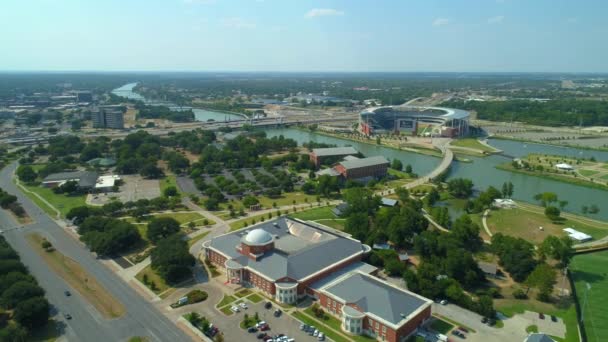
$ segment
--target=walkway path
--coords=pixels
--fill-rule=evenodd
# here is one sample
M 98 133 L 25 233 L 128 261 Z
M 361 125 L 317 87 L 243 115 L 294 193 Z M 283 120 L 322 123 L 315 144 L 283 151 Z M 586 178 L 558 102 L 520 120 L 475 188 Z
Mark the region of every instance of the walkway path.
M 487 217 L 490 211 L 490 209 L 486 209 L 483 214 L 482 221 L 483 227 L 486 232 L 490 238 L 493 236 L 493 235 L 489 228 L 487 224 Z

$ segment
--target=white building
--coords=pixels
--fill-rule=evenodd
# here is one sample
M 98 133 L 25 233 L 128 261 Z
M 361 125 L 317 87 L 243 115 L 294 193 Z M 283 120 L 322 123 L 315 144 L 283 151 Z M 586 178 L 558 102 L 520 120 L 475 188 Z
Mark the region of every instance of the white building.
M 567 233 L 570 238 L 578 242 L 584 242 L 592 240 L 592 237 L 589 235 L 578 231 L 572 228 L 566 228 L 562 230 Z
M 560 170 L 569 171 L 573 171 L 574 169 L 575 168 L 571 165 L 566 163 L 558 163 L 560 164 L 556 164 L 555 167 Z

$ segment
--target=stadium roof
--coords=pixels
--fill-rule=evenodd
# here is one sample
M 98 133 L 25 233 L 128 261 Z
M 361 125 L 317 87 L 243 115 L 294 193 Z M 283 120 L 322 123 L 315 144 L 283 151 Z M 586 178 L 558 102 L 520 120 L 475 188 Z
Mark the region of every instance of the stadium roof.
M 346 160 L 339 163 L 346 169 L 353 169 L 371 166 L 382 164 L 389 164 L 388 160 L 382 156 L 375 156 L 366 158 Z
M 323 288 L 323 291 L 340 299 L 347 304 L 354 304 L 366 313 L 376 316 L 394 325 L 398 325 L 403 320 L 432 303 L 427 299 L 407 291 L 392 286 L 372 276 L 359 272 L 352 272 L 336 281 Z
M 358 151 L 352 147 L 335 147 L 331 148 L 321 148 L 313 149 L 312 152 L 317 156 L 336 156 L 353 155 L 358 154 Z
M 470 113 L 467 111 L 459 109 L 440 107 L 412 106 L 384 106 L 382 107 L 375 107 L 366 109 L 362 114 L 374 114 L 376 110 L 383 109 L 391 109 L 397 111 L 404 111 L 419 112 L 421 115 L 428 111 L 429 115 L 433 111 L 443 112 L 443 114 L 435 115 L 441 117 L 445 119 L 464 119 L 469 117 Z

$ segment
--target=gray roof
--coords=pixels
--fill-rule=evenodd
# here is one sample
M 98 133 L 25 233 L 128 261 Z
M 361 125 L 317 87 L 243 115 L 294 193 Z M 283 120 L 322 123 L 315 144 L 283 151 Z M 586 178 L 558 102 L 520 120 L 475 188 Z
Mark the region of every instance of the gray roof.
M 344 278 L 336 283 L 325 288 L 324 291 L 340 299 L 348 304 L 354 304 L 363 310 L 395 325 L 424 306 L 429 305 L 430 301 L 406 291 L 393 287 L 374 277 L 355 272 L 348 275 Z
M 74 180 L 78 181 L 78 186 L 82 188 L 87 188 L 94 187 L 96 183 L 98 176 L 97 172 L 83 171 L 72 171 L 70 172 L 64 172 L 51 174 L 46 177 L 42 182 L 61 182 L 65 181 Z
M 333 272 L 327 276 L 322 278 L 318 281 L 314 282 L 310 285 L 310 288 L 318 290 L 345 275 L 352 272 L 362 272 L 368 274 L 373 273 L 379 269 L 372 265 L 360 261 L 348 265 L 338 270 Z
M 259 224 L 254 227 L 244 229 L 214 238 L 209 246 L 232 259 L 266 277 L 275 280 L 287 277 L 297 281 L 305 278 L 327 267 L 364 251 L 364 246 L 358 241 L 319 227 L 282 217 Z M 274 237 L 275 248 L 256 260 L 251 259 L 237 251 L 236 247 L 241 243 L 241 239 L 250 231 L 259 228 L 265 230 Z
M 492 274 L 496 274 L 497 272 L 497 265 L 495 264 L 484 262 L 478 262 L 478 267 L 485 273 Z
M 389 163 L 385 157 L 381 156 L 375 156 L 371 157 L 352 160 L 346 160 L 339 163 L 348 170 L 349 169 L 353 169 L 371 166 L 377 165 L 384 164 L 388 165 Z
M 532 333 L 526 338 L 525 342 L 554 342 L 554 340 L 548 336 L 544 334 L 540 333 Z
M 397 205 L 398 201 L 397 200 L 383 197 L 382 199 L 381 197 L 381 202 L 383 206 L 388 206 L 392 207 L 396 205 Z
M 318 156 L 338 156 L 353 155 L 358 154 L 358 151 L 352 147 L 335 147 L 331 148 L 317 148 L 312 150 L 313 153 Z

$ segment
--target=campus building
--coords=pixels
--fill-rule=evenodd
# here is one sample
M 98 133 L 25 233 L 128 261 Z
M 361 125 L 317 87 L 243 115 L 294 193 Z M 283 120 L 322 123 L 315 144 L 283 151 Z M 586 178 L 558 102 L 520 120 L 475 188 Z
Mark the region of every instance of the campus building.
M 343 178 L 348 179 L 380 178 L 386 176 L 390 162 L 385 157 L 381 156 L 372 156 L 374 157 L 362 158 L 348 158 L 336 165 L 334 169 L 341 174 Z
M 94 128 L 102 128 L 123 129 L 124 125 L 123 112 L 120 106 L 105 106 L 100 108 L 96 111 L 92 112 L 91 117 L 92 122 Z
M 310 160 L 318 167 L 322 164 L 330 164 L 339 160 L 347 156 L 354 156 L 358 154 L 358 151 L 352 147 L 335 147 L 331 148 L 319 148 L 313 149 L 310 153 Z
M 377 271 L 375 267 L 360 261 L 372 249 L 349 235 L 315 223 L 281 217 L 258 225 L 225 234 L 203 243 L 206 259 L 225 272 L 228 282 L 256 288 L 282 303 L 294 304 L 299 298 L 307 296 L 316 298 L 327 311 L 341 320 L 343 331 L 355 335 L 365 334 L 383 341 L 399 342 L 411 335 L 431 314 L 431 301 L 410 292 L 388 284 L 373 275 Z

